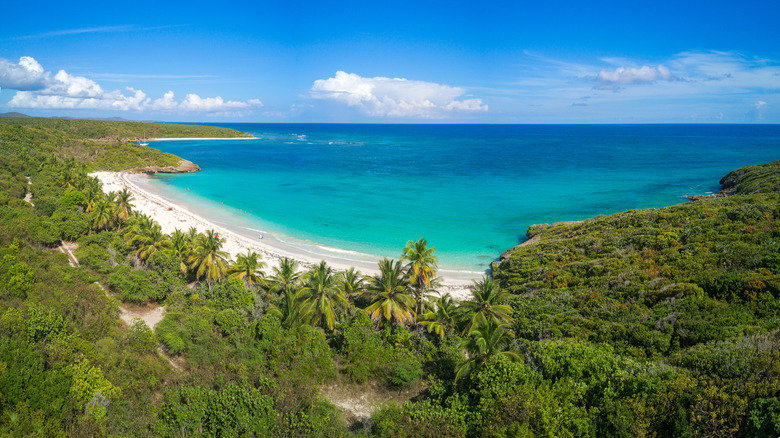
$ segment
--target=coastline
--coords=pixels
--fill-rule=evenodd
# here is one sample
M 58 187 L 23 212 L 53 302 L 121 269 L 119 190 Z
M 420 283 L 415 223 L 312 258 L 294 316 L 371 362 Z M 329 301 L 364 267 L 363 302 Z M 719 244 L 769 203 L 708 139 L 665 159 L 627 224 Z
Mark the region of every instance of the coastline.
M 153 138 L 145 139 L 149 142 L 154 141 L 154 142 L 161 141 L 188 141 L 190 140 L 195 141 L 218 140 L 255 140 L 259 138 L 252 136 L 250 137 L 188 137 L 183 137 L 161 138 Z
M 325 256 L 306 251 L 304 248 L 290 244 L 271 233 L 263 233 L 263 239 L 229 226 L 218 224 L 189 209 L 185 206 L 165 198 L 152 190 L 145 182 L 151 177 L 143 174 L 132 174 L 125 172 L 116 172 L 100 171 L 89 174 L 98 178 L 105 193 L 120 191 L 125 187 L 132 193 L 134 209 L 155 219 L 161 226 L 163 233 L 170 234 L 177 228 L 184 231 L 194 226 L 200 233 L 212 229 L 224 238 L 224 249 L 234 261 L 237 254 L 244 253 L 249 249 L 261 255 L 267 266 L 263 271 L 268 275 L 272 274 L 272 268 L 278 266 L 280 259 L 284 257 L 292 258 L 299 262 L 301 269 L 306 270 L 324 260 L 335 269 L 341 271 L 353 267 L 365 275 L 373 275 L 378 273 L 377 263 L 381 258 L 366 254 L 356 254 L 359 260 L 331 255 Z M 439 269 L 443 284 L 438 289 L 440 293 L 450 293 L 457 301 L 471 298 L 470 288 L 473 280 L 480 279 L 475 275 L 465 275 L 441 274 L 447 269 Z

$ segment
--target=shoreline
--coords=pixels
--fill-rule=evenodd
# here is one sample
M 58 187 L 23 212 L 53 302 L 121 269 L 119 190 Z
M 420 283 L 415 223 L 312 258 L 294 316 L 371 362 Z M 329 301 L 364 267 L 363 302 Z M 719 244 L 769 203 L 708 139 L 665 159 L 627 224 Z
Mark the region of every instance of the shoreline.
M 187 141 L 191 140 L 195 141 L 216 140 L 255 140 L 259 138 L 252 136 L 250 137 L 228 137 L 224 138 L 214 137 L 183 137 L 161 138 L 150 138 L 146 139 L 147 142 L 158 141 Z
M 132 193 L 134 210 L 150 216 L 160 224 L 163 233 L 170 234 L 177 228 L 184 231 L 194 226 L 201 233 L 212 229 L 223 237 L 223 250 L 230 254 L 231 259 L 235 260 L 236 255 L 251 250 L 261 255 L 267 266 L 263 271 L 268 275 L 272 274 L 272 268 L 278 266 L 280 258 L 286 257 L 297 260 L 302 270 L 306 270 L 318 264 L 323 259 L 336 270 L 341 271 L 353 267 L 365 275 L 373 275 L 378 273 L 377 262 L 382 258 L 367 254 L 349 253 L 362 258 L 358 260 L 332 255 L 325 256 L 307 251 L 303 247 L 294 246 L 278 238 L 272 233 L 262 232 L 263 239 L 235 229 L 228 225 L 220 225 L 192 211 L 185 206 L 163 197 L 144 184 L 150 177 L 143 174 L 131 174 L 124 172 L 99 171 L 89 174 L 98 178 L 105 193 L 120 191 L 125 187 Z M 481 276 L 467 274 L 459 275 L 445 274 L 447 268 L 438 270 L 443 284 L 437 289 L 441 293 L 450 293 L 455 300 L 463 300 L 471 297 L 472 280 L 478 280 Z

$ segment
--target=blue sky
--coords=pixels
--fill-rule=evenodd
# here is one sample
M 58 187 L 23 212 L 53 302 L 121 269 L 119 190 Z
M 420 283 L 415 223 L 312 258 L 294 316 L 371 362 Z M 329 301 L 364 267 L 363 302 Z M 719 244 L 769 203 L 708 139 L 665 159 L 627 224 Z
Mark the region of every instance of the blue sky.
M 780 123 L 780 4 L 775 1 L 676 1 L 672 2 L 559 1 L 467 2 L 322 2 L 284 1 L 247 3 L 211 2 L 89 2 L 13 3 L 4 5 L 3 24 L 0 28 L 0 112 L 15 111 L 40 116 L 113 117 L 141 120 L 224 122 L 517 123 Z

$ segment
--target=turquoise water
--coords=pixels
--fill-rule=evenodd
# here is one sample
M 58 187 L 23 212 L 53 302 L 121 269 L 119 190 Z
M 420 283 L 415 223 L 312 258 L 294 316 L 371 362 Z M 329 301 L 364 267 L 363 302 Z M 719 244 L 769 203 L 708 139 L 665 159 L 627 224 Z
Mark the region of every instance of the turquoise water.
M 302 241 L 329 253 L 349 251 L 397 258 L 408 240 L 424 237 L 436 248 L 442 268 L 481 272 L 504 251 L 523 241 L 528 225 L 579 219 L 637 208 L 658 207 L 685 202 L 684 195 L 717 192 L 719 178 L 737 167 L 780 159 L 780 125 L 349 125 L 327 124 L 219 124 L 254 134 L 258 140 L 154 142 L 151 146 L 196 162 L 204 171 L 193 174 L 157 176 L 150 183 L 165 196 L 188 205 L 207 217 L 229 215 L 244 228 Z

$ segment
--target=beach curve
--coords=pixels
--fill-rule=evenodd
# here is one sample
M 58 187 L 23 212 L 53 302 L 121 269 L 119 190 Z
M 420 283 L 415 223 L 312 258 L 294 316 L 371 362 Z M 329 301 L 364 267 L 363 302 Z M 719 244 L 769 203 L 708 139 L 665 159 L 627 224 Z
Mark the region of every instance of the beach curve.
M 173 233 L 175 229 L 186 230 L 193 227 L 202 233 L 208 230 L 213 230 L 225 240 L 223 248 L 234 260 L 237 254 L 245 253 L 250 250 L 260 254 L 268 266 L 263 271 L 270 276 L 273 267 L 278 266 L 281 259 L 285 257 L 296 260 L 303 269 L 309 269 L 324 260 L 335 269 L 341 271 L 354 267 L 366 275 L 373 275 L 378 273 L 377 263 L 381 258 L 362 254 L 372 261 L 359 261 L 331 256 L 324 257 L 320 254 L 308 253 L 300 248 L 287 245 L 281 239 L 273 239 L 272 235 L 266 234 L 267 239 L 242 233 L 217 224 L 190 210 L 185 206 L 167 199 L 137 183 L 133 178 L 150 178 L 146 175 L 123 172 L 99 171 L 89 174 L 99 180 L 105 193 L 120 191 L 125 188 L 132 194 L 134 210 L 149 216 L 159 223 L 163 232 L 167 234 Z M 442 279 L 442 286 L 437 289 L 441 293 L 448 293 L 457 300 L 463 300 L 471 297 L 472 280 L 479 279 L 474 275 L 461 275 L 443 274 Z

